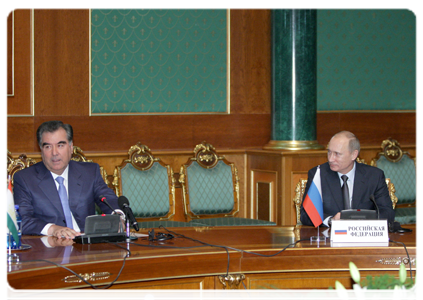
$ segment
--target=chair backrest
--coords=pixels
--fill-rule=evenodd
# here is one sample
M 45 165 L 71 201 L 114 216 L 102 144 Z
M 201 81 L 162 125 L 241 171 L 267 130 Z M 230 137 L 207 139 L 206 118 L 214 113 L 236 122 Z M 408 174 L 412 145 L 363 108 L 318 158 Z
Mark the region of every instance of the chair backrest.
M 214 147 L 210 144 L 203 142 L 195 147 L 194 152 L 194 157 L 189 158 L 186 164 L 182 165 L 181 167 L 179 180 L 183 189 L 184 211 L 188 221 L 194 219 L 216 217 L 224 217 L 235 216 L 239 210 L 239 180 L 236 166 L 232 163 L 228 162 L 223 156 L 218 156 Z
M 9 181 L 9 167 L 13 162 L 13 157 L 9 150 L 5 149 L 4 164 L 4 175 L 6 186 Z
M 398 205 L 401 204 L 414 203 L 416 198 L 416 169 L 415 160 L 407 152 L 403 152 L 399 143 L 395 140 L 390 138 L 383 141 L 381 146 L 382 152 L 378 153 L 377 157 L 371 161 L 371 165 L 379 168 L 383 170 L 386 178 L 390 178 L 395 184 L 396 194 L 398 198 Z
M 93 162 L 92 160 L 88 160 L 85 155 L 81 148 L 77 146 L 73 146 L 73 152 L 71 158 L 71 160 L 83 162 Z
M 307 179 L 300 179 L 296 186 L 295 190 L 295 194 L 293 200 L 295 206 L 296 212 L 296 217 L 297 225 L 301 225 L 300 216 L 300 211 L 303 197 L 305 189 L 307 183 Z
M 147 146 L 138 143 L 129 149 L 128 154 L 128 159 L 123 160 L 122 165 L 115 167 L 113 184 L 115 188 L 115 192 L 117 196 L 123 195 L 129 199 L 130 205 L 135 217 L 147 220 L 172 220 L 175 213 L 175 183 L 173 171 L 171 167 L 163 163 L 159 158 L 155 158 Z
M 36 164 L 36 160 L 28 157 L 24 154 L 21 154 L 18 158 L 14 159 L 9 151 L 7 151 L 7 173 L 8 177 L 10 176 L 12 184 L 13 185 L 14 181 L 13 183 L 14 174 L 19 171 Z
M 92 160 L 88 159 L 80 147 L 76 146 L 73 146 L 73 152 L 71 156 L 71 160 L 81 162 L 93 162 Z M 113 187 L 112 184 L 109 180 L 108 175 L 105 169 L 101 166 L 100 167 L 100 172 L 103 179 L 107 185 L 111 188 Z
M 295 190 L 295 194 L 293 200 L 295 206 L 296 212 L 296 217 L 297 225 L 301 225 L 302 224 L 300 220 L 300 212 L 302 201 L 304 195 L 305 189 L 307 183 L 307 179 L 300 179 L 296 186 Z M 395 185 L 391 182 L 390 178 L 386 178 L 385 181 L 387 185 L 389 193 L 389 195 L 391 199 L 394 210 L 395 209 L 398 199 L 395 193 L 396 192 Z

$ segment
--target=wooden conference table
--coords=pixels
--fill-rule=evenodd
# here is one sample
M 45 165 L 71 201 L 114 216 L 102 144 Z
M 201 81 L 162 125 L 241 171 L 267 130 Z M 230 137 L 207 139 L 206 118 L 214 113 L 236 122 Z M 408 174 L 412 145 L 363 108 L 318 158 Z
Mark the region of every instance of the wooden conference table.
M 128 289 L 221 289 L 225 288 L 244 289 L 326 289 L 334 286 L 337 279 L 349 289 L 352 284 L 349 272 L 349 261 L 354 262 L 360 270 L 361 276 L 388 274 L 398 275 L 400 261 L 405 262 L 408 271 L 410 265 L 403 245 L 391 242 L 386 247 L 332 247 L 328 238 L 326 242 L 310 242 L 309 237 L 317 235 L 315 227 L 237 226 L 235 227 L 212 227 L 168 228 L 176 233 L 175 238 L 162 241 L 150 241 L 146 238 L 140 238 L 130 243 L 111 244 L 107 243 L 91 244 L 75 244 L 68 246 L 46 247 L 41 237 L 31 236 L 24 236 L 22 240 L 23 244 L 30 245 L 30 249 L 13 252 L 19 256 L 19 262 L 8 263 L 8 282 L 13 289 L 85 289 L 100 288 L 113 283 L 109 288 Z M 390 234 L 390 240 L 405 243 L 410 257 L 414 280 L 416 267 L 416 225 L 404 226 L 413 229 L 412 233 Z M 88 284 L 76 277 L 71 271 L 85 276 Z M 156 229 L 157 232 L 167 233 L 165 229 Z

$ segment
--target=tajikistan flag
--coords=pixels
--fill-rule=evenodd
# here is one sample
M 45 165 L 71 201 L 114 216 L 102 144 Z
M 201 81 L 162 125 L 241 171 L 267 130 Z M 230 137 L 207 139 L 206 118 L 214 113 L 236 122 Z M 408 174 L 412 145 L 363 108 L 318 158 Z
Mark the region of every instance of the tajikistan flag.
M 319 165 L 313 179 L 303 203 L 304 208 L 314 225 L 316 227 L 320 226 L 323 222 L 323 204 L 321 188 L 320 165 Z
M 13 194 L 12 190 L 11 179 L 9 175 L 9 180 L 7 194 L 7 226 L 9 231 L 12 235 L 15 241 L 18 243 L 19 239 L 18 231 L 18 227 L 16 217 L 15 211 Z

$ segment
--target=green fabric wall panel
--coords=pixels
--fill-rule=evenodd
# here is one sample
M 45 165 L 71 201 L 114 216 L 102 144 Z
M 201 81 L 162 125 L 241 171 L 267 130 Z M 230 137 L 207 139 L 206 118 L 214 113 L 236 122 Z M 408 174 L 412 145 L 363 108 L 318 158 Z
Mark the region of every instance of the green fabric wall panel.
M 317 111 L 334 111 L 415 110 L 416 106 L 416 18 L 412 11 L 406 10 L 317 10 L 317 17 Z
M 228 113 L 227 73 L 228 21 L 226 10 L 91 10 L 91 114 L 136 114 L 151 113 L 155 114 L 166 113 Z

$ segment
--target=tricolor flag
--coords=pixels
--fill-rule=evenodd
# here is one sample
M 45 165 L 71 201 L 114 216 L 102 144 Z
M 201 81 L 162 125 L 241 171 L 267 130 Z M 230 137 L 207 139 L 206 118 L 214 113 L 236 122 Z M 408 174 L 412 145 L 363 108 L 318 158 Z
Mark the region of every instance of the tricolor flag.
M 9 180 L 7 194 L 7 226 L 9 231 L 12 235 L 15 241 L 17 242 L 19 241 L 18 228 L 15 211 L 14 201 L 12 189 L 11 180 L 10 176 L 9 175 Z
M 310 186 L 306 196 L 303 203 L 304 208 L 314 225 L 316 227 L 320 226 L 323 222 L 324 215 L 323 214 L 323 203 L 321 189 L 320 166 L 318 166 L 317 170 L 314 176 L 313 181 Z

